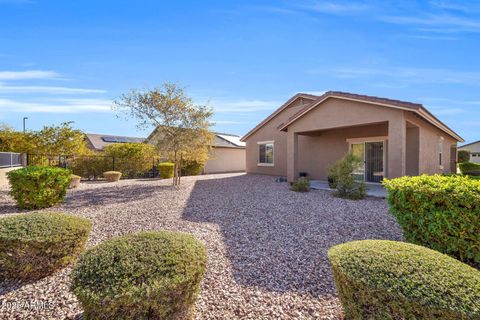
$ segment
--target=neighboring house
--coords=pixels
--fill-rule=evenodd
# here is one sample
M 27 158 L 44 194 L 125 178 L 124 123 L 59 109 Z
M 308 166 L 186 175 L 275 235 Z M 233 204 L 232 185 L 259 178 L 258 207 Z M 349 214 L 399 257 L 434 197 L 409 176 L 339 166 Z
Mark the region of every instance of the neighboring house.
M 219 133 L 214 132 L 214 138 L 209 159 L 204 166 L 204 174 L 218 173 L 239 172 L 245 171 L 245 143 L 240 140 L 240 136 L 231 134 Z M 155 129 L 146 140 L 149 144 L 154 138 L 157 131 Z
M 94 134 L 88 133 L 85 134 L 86 138 L 87 147 L 92 150 L 98 152 L 104 152 L 106 147 L 109 145 L 117 143 L 141 143 L 145 141 L 145 138 L 130 137 L 124 136 L 105 135 L 101 134 Z
M 470 154 L 470 162 L 479 163 L 480 163 L 480 140 L 479 140 L 459 147 L 458 150 L 464 150 L 469 152 Z
M 330 91 L 320 96 L 299 93 L 294 96 L 244 136 L 241 140 L 246 142 L 246 171 L 250 173 L 286 176 L 289 181 L 297 179 L 301 171 L 314 179 L 326 180 L 328 167 L 350 151 L 364 159 L 364 166 L 360 173 L 366 182 L 380 182 L 384 177 L 391 178 L 407 175 L 412 175 L 456 172 L 456 142 L 463 142 L 462 138 L 419 104 L 369 96 Z

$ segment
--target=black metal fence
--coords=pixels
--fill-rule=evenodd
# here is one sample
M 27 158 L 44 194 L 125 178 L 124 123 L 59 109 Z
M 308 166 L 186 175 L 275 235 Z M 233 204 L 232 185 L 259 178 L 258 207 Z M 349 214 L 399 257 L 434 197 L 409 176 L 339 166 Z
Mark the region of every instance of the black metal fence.
M 22 154 L 18 153 L 8 152 L 0 152 L 0 168 L 12 167 L 21 166 L 23 165 L 22 160 Z
M 85 179 L 96 179 L 102 176 L 103 172 L 108 171 L 118 171 L 122 172 L 122 178 L 154 178 L 159 177 L 158 165 L 163 160 L 159 157 L 133 157 L 125 158 L 101 155 L 83 156 L 47 155 L 41 154 L 27 154 L 27 165 L 46 166 L 53 166 L 71 169 L 72 173 L 80 176 Z

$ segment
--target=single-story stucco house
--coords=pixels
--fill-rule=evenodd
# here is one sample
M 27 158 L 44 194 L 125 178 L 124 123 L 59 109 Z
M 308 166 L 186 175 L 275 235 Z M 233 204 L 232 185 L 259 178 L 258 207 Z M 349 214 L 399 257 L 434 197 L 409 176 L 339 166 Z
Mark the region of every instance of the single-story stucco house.
M 203 173 L 208 174 L 218 173 L 241 172 L 245 171 L 245 143 L 240 140 L 240 136 L 232 134 L 213 132 L 214 138 L 211 148 L 209 158 L 204 166 Z M 155 137 L 157 134 L 156 128 L 146 139 L 146 143 L 154 143 Z
M 244 136 L 241 140 L 246 142 L 246 172 L 287 177 L 288 181 L 294 181 L 303 172 L 313 179 L 326 180 L 328 167 L 350 151 L 362 158 L 365 164 L 360 173 L 366 182 L 379 183 L 384 177 L 391 178 L 407 175 L 431 174 L 456 172 L 457 142 L 464 142 L 461 137 L 433 115 L 422 104 L 343 92 L 329 91 L 322 95 L 296 94 Z
M 464 150 L 469 152 L 470 154 L 470 162 L 479 163 L 480 163 L 480 140 L 474 142 L 463 145 L 458 148 L 458 150 Z

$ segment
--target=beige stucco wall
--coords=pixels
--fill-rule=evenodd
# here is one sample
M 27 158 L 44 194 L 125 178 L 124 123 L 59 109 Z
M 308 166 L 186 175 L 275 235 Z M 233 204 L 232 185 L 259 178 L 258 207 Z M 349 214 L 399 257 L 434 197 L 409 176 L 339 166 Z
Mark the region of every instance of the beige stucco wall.
M 14 167 L 10 168 L 0 168 L 0 188 L 5 188 L 9 186 L 8 177 L 7 179 L 6 173 L 20 168 L 21 167 Z
M 278 127 L 283 124 L 292 116 L 302 108 L 309 100 L 304 100 L 299 98 L 288 107 L 248 138 L 246 142 L 246 169 L 247 173 L 265 174 L 270 175 L 285 176 L 287 168 L 286 163 L 287 133 L 278 130 Z M 258 142 L 263 141 L 274 141 L 274 167 L 265 167 L 258 166 L 259 155 L 258 150 Z
M 388 139 L 386 171 L 386 177 L 397 177 L 405 174 L 405 151 L 406 153 L 405 141 L 406 129 L 404 116 L 404 112 L 401 110 L 363 103 L 330 98 L 288 127 L 288 133 L 290 143 L 294 143 L 295 139 L 294 135 L 301 133 L 363 125 L 367 124 L 371 125 L 381 123 L 388 123 L 387 135 Z M 295 179 L 298 175 L 300 162 L 294 157 L 298 157 L 293 153 L 287 153 L 287 162 L 298 164 L 289 166 L 290 171 L 287 170 L 287 177 L 290 181 Z M 295 148 L 289 148 L 290 151 Z
M 434 126 L 424 120 L 417 117 L 410 113 L 406 113 L 406 118 L 408 121 L 419 127 L 419 174 L 427 174 L 450 173 L 451 169 L 450 166 L 451 160 L 450 148 L 457 145 L 456 140 Z M 438 144 L 442 136 L 443 138 L 443 165 L 439 166 Z
M 298 172 L 305 172 L 314 179 L 327 180 L 327 175 L 328 167 L 346 154 L 349 150 L 349 144 L 347 139 L 361 138 L 366 137 L 385 137 L 388 133 L 388 126 L 386 122 L 379 124 L 345 128 L 325 131 L 316 136 L 306 136 L 300 135 L 298 138 Z
M 326 167 L 337 160 L 348 151 L 348 138 L 374 137 L 386 136 L 386 158 L 385 167 L 386 177 L 392 178 L 410 174 L 426 173 L 430 174 L 450 171 L 450 147 L 456 143 L 454 139 L 424 120 L 417 117 L 411 112 L 393 108 L 334 98 L 330 98 L 304 116 L 297 120 L 288 127 L 288 132 L 282 132 L 278 130 L 279 126 L 301 108 L 295 106 L 287 109 L 253 134 L 247 138 L 246 157 L 247 172 L 285 176 L 291 181 L 298 177 L 298 173 L 304 171 L 316 179 L 326 179 Z M 274 167 L 264 167 L 258 166 L 258 141 L 274 141 Z M 444 139 L 443 168 L 438 165 L 438 142 L 441 135 Z M 411 123 L 408 127 L 418 127 L 418 131 L 414 129 L 407 129 L 407 120 Z
M 231 148 L 215 147 L 217 148 L 212 148 L 210 158 L 205 165 L 204 169 L 204 173 L 213 173 L 232 172 L 236 172 L 245 171 L 245 156 L 246 152 L 244 148 Z

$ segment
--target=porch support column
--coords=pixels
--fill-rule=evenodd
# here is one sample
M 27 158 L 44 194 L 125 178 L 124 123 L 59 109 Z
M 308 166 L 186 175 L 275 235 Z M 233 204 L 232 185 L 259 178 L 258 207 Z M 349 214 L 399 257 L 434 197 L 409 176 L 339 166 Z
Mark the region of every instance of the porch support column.
M 403 176 L 406 174 L 406 122 L 402 113 L 401 119 L 396 119 L 388 123 L 387 162 L 387 178 L 393 178 Z
M 287 134 L 287 181 L 291 182 L 295 181 L 298 176 L 298 133 L 288 131 Z

